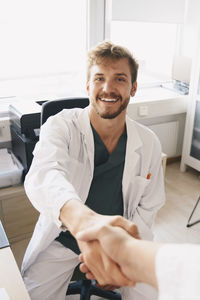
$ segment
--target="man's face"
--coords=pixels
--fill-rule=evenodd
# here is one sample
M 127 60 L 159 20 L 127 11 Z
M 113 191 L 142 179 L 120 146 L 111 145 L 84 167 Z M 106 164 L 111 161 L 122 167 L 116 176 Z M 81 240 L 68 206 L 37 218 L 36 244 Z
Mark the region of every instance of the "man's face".
M 95 112 L 103 118 L 108 119 L 112 119 L 125 112 L 130 99 L 130 96 L 134 96 L 136 91 L 137 86 L 136 82 L 132 84 L 131 79 L 131 75 L 130 68 L 128 63 L 128 59 L 124 58 L 116 60 L 107 59 L 103 63 L 96 65 L 92 65 L 90 72 L 90 78 L 87 84 L 87 89 L 90 100 L 91 105 Z

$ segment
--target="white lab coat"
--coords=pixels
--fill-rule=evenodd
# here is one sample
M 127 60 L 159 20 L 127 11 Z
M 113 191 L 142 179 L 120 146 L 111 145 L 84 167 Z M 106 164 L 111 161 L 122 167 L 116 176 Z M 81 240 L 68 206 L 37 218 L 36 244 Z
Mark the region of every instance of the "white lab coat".
M 32 238 L 26 251 L 22 266 L 22 274 L 32 264 L 33 264 L 39 253 L 49 246 L 52 241 L 58 236 L 62 229 L 62 225 L 59 219 L 60 210 L 64 203 L 73 198 L 85 202 L 89 191 L 93 175 L 94 165 L 94 144 L 92 131 L 89 118 L 89 107 L 82 109 L 78 109 L 64 110 L 58 114 L 49 118 L 45 124 L 41 127 L 40 139 L 35 148 L 33 162 L 25 180 L 25 190 L 33 206 L 40 212 L 40 216 L 35 228 Z M 152 131 L 132 120 L 127 115 L 126 119 L 127 133 L 127 142 L 125 163 L 122 183 L 124 207 L 124 217 L 132 221 L 138 225 L 139 231 L 142 238 L 148 239 L 152 239 L 151 227 L 156 213 L 163 204 L 165 199 L 164 192 L 163 176 L 161 164 L 161 148 L 158 139 Z M 146 179 L 149 173 L 151 174 L 151 179 Z
M 200 283 L 199 285 L 200 277 L 200 246 L 192 244 L 166 244 L 159 249 L 156 258 L 156 272 L 158 284 L 159 294 L 159 300 L 200 300 Z

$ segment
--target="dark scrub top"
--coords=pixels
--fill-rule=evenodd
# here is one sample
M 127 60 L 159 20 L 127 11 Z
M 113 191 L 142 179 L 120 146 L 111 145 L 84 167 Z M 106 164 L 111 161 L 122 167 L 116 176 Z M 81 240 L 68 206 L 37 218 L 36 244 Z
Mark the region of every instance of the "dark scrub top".
M 122 185 L 122 181 L 125 158 L 127 136 L 126 131 L 122 134 L 114 151 L 110 154 L 94 128 L 92 127 L 94 138 L 95 153 L 94 162 L 94 173 L 93 178 L 89 192 L 88 197 L 85 204 L 90 208 L 96 212 L 100 214 L 107 215 L 123 215 L 123 204 Z M 59 236 L 55 239 L 66 247 L 78 254 L 80 254 L 80 250 L 76 241 L 69 231 L 61 232 Z

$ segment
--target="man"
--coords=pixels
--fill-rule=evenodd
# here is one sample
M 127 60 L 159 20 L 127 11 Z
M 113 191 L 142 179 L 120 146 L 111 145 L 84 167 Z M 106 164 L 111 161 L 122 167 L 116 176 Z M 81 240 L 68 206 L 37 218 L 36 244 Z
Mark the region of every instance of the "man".
M 88 266 L 94 275 L 100 278 L 100 284 L 106 287 L 112 282 L 112 286 L 127 286 L 132 284 L 124 275 L 117 264 L 112 261 L 104 251 L 99 241 L 89 243 L 75 240 L 74 236 L 79 231 L 98 224 L 108 224 L 121 226 L 129 233 L 129 225 L 121 218 L 107 215 L 121 215 L 137 224 L 142 238 L 152 239 L 151 227 L 156 213 L 164 202 L 164 194 L 160 143 L 154 134 L 146 128 L 129 119 L 126 115 L 127 106 L 131 96 L 134 97 L 137 87 L 137 76 L 138 64 L 127 49 L 108 42 L 103 42 L 89 52 L 88 59 L 88 67 L 87 90 L 90 101 L 89 107 L 83 110 L 79 109 L 65 110 L 55 116 L 49 118 L 41 128 L 40 139 L 35 149 L 33 162 L 25 181 L 25 189 L 30 200 L 35 207 L 41 213 L 24 258 L 22 269 L 24 280 L 32 299 L 63 300 L 74 269 L 78 262 L 78 253 L 83 253 Z M 140 287 L 132 288 L 125 287 L 120 290 L 123 299 L 144 299 Z M 145 296 L 150 300 L 149 293 Z

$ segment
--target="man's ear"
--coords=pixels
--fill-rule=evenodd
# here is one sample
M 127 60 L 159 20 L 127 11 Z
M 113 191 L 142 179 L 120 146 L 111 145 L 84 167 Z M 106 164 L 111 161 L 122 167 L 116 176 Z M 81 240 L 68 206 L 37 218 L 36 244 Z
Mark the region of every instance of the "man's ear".
M 135 81 L 132 85 L 131 94 L 132 98 L 134 96 L 137 90 L 137 81 Z
M 87 80 L 86 84 L 86 88 L 88 96 L 89 96 L 89 82 Z

